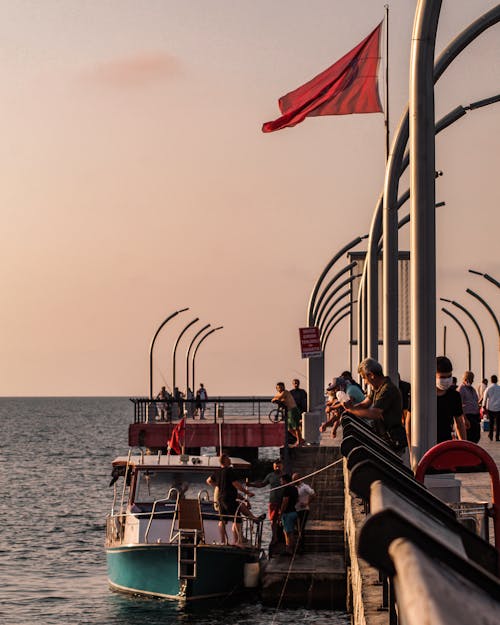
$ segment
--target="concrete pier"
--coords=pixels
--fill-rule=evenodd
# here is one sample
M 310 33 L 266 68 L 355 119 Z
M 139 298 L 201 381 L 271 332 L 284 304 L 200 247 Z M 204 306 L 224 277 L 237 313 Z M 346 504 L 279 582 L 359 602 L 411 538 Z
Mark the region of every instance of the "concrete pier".
M 264 604 L 287 606 L 298 605 L 316 608 L 345 609 L 346 591 L 346 571 L 344 553 L 344 502 L 342 462 L 310 478 L 305 480 L 316 492 L 316 497 L 311 505 L 310 516 L 306 527 L 304 553 L 298 553 L 291 557 L 279 554 L 268 561 L 263 569 L 261 577 L 261 597 Z M 337 460 L 341 459 L 340 450 L 338 446 L 310 446 L 290 449 L 290 461 L 293 471 L 306 475 Z

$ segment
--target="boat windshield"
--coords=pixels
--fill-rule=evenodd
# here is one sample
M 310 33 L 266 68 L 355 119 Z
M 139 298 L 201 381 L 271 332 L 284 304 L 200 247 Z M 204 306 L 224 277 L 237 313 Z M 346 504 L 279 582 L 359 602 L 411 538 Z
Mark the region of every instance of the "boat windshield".
M 181 497 L 190 498 L 198 498 L 200 491 L 207 491 L 211 500 L 213 497 L 213 489 L 206 484 L 206 479 L 213 473 L 213 469 L 205 472 L 201 471 L 173 471 L 151 470 L 138 470 L 134 499 L 135 503 L 150 503 L 156 500 L 169 498 L 176 501 L 178 491 Z

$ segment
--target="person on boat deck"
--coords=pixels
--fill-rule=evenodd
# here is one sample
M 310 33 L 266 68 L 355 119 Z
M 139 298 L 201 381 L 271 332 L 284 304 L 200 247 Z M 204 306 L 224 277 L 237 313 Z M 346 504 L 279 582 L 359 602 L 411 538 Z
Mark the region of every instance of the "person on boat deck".
M 220 471 L 216 474 L 211 475 L 206 481 L 209 486 L 218 487 L 219 494 L 218 499 L 220 519 L 219 524 L 221 539 L 222 544 L 227 544 L 226 523 L 229 517 L 233 519 L 232 528 L 234 544 L 240 546 L 243 544 L 241 528 L 242 519 L 241 514 L 248 517 L 254 521 L 260 522 L 265 518 L 265 514 L 258 517 L 252 514 L 248 505 L 243 502 L 238 501 L 238 493 L 240 492 L 250 497 L 255 495 L 237 480 L 235 471 L 231 465 L 231 460 L 227 454 L 222 454 L 219 459 L 221 467 Z
M 290 447 L 294 447 L 305 444 L 301 434 L 300 423 L 301 415 L 294 399 L 290 391 L 286 390 L 284 382 L 278 382 L 276 385 L 276 389 L 277 393 L 271 401 L 272 403 L 283 404 L 287 410 L 287 424 L 289 432 L 296 438 L 296 442 Z

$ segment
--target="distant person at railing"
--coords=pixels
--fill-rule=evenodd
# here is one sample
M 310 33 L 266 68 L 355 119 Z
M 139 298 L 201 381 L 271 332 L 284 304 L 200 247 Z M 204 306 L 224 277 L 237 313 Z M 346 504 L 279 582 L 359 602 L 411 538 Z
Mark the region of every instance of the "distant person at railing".
M 307 393 L 304 389 L 300 388 L 300 383 L 299 379 L 293 379 L 292 382 L 293 387 L 290 391 L 294 399 L 300 414 L 307 411 L 307 400 L 308 398 Z
M 195 408 L 195 417 L 199 412 L 200 416 L 200 420 L 205 419 L 205 415 L 206 405 L 208 399 L 208 395 L 203 383 L 200 383 L 200 386 L 196 393 Z
M 194 419 L 195 413 L 195 408 L 194 395 L 193 391 L 189 388 L 188 387 L 186 394 L 186 398 L 188 401 L 186 402 L 187 408 L 186 407 L 187 416 Z
M 270 402 L 275 403 L 280 403 L 284 404 L 287 410 L 287 426 L 289 431 L 296 439 L 296 443 L 290 446 L 295 447 L 304 444 L 300 427 L 301 416 L 294 399 L 290 391 L 286 390 L 283 382 L 278 382 L 276 385 L 276 389 L 277 393 Z
M 168 420 L 168 406 L 167 401 L 171 396 L 167 391 L 165 386 L 162 386 L 160 391 L 156 397 L 156 400 L 160 400 L 156 403 L 157 411 L 158 415 L 161 421 Z
M 174 420 L 178 418 L 182 418 L 183 414 L 184 405 L 183 398 L 183 394 L 178 387 L 174 387 L 173 395 L 172 412 L 172 417 Z

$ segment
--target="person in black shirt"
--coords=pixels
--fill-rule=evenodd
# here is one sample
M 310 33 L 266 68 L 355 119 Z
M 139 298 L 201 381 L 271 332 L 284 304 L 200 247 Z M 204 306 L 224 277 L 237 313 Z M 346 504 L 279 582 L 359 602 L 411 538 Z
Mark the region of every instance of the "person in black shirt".
M 452 364 L 450 360 L 444 356 L 438 356 L 436 362 L 436 382 L 437 404 L 437 443 L 452 439 L 452 433 L 453 423 L 455 426 L 457 437 L 461 440 L 467 440 L 466 425 L 460 394 L 453 385 Z
M 281 477 L 281 482 L 284 486 L 283 491 L 283 496 L 281 506 L 281 519 L 285 536 L 286 550 L 286 555 L 293 555 L 295 543 L 295 530 L 297 519 L 296 505 L 298 500 L 298 491 L 295 485 L 289 484 L 292 480 L 290 474 L 283 474 Z
M 239 492 L 251 497 L 255 495 L 238 481 L 236 474 L 232 466 L 230 457 L 226 454 L 222 454 L 219 459 L 221 467 L 220 471 L 216 474 L 211 475 L 207 480 L 208 484 L 218 489 L 218 503 L 220 519 L 219 524 L 222 543 L 227 543 L 226 524 L 229 517 L 233 519 L 232 529 L 235 545 L 242 545 L 241 522 L 241 514 L 250 518 L 256 522 L 262 522 L 265 518 L 265 514 L 258 517 L 252 514 L 247 504 L 239 500 Z
M 304 389 L 300 388 L 300 382 L 297 378 L 292 380 L 293 387 L 290 391 L 294 399 L 298 409 L 301 414 L 307 410 L 307 393 Z

